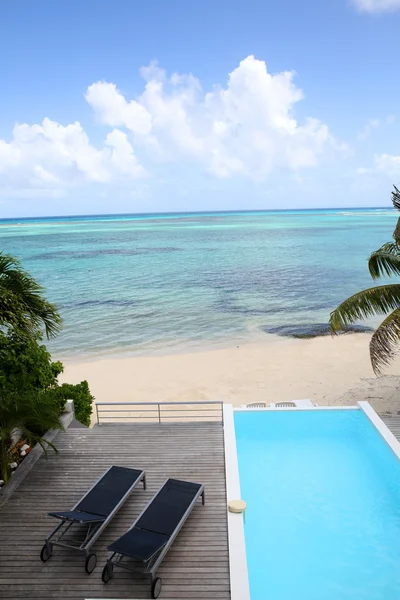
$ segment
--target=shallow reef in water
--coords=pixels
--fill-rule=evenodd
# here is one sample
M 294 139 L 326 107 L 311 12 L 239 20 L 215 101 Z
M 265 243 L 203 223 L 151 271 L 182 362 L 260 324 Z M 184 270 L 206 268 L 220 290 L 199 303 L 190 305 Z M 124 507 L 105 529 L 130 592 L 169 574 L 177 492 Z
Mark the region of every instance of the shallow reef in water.
M 263 328 L 264 332 L 286 337 L 305 339 L 309 339 L 317 337 L 330 335 L 332 334 L 329 323 L 310 323 L 308 324 L 301 323 L 297 324 L 284 325 L 275 327 Z M 339 334 L 356 333 L 372 333 L 374 329 L 370 327 L 362 325 L 352 325 L 347 327 L 342 331 L 338 332 Z

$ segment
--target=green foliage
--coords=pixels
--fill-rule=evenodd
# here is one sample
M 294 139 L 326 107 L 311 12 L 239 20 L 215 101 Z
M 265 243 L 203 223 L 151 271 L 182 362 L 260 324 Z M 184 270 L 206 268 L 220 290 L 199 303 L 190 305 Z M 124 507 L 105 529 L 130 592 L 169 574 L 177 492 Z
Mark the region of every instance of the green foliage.
M 68 399 L 74 400 L 75 415 L 78 421 L 89 426 L 94 398 L 90 392 L 88 382 L 84 381 L 75 385 L 66 383 L 59 384 L 58 377 L 65 369 L 60 361 L 52 362 L 50 354 L 44 345 L 40 343 L 40 336 L 29 337 L 19 333 L 11 332 L 7 334 L 0 334 L 0 403 L 1 401 L 1 393 L 6 391 L 15 393 L 42 392 L 46 394 L 58 408 L 60 414 L 63 410 Z
M 370 344 L 370 354 L 372 366 L 376 374 L 380 375 L 384 367 L 389 364 L 395 353 L 395 348 L 400 340 L 400 284 L 390 284 L 364 290 L 352 296 L 343 302 L 331 313 L 330 322 L 332 333 L 343 329 L 361 319 L 365 319 L 378 314 L 388 315 L 372 336 Z M 368 264 L 369 270 L 373 279 L 377 279 L 382 276 L 400 275 L 400 217 L 393 233 L 394 242 L 386 243 L 379 249 L 371 254 Z M 395 208 L 400 211 L 400 192 L 395 186 L 392 195 L 392 201 Z
M 390 313 L 373 334 L 370 345 L 371 360 L 373 365 L 376 365 L 375 370 L 377 373 L 381 373 L 382 367 L 387 366 L 395 355 L 395 348 L 400 339 L 400 309 L 397 309 Z
M 80 383 L 74 385 L 65 383 L 57 388 L 57 393 L 61 403 L 65 404 L 66 400 L 73 400 L 74 404 L 75 416 L 78 421 L 87 426 L 90 426 L 90 419 L 92 412 L 92 404 L 95 398 L 90 392 L 88 382 L 85 380 Z
M 8 333 L 0 333 L 0 470 L 5 481 L 10 475 L 10 458 L 9 454 L 12 435 L 15 430 L 22 430 L 23 436 L 27 438 L 30 444 L 39 443 L 45 448 L 47 444 L 56 450 L 55 446 L 46 442 L 42 437 L 47 430 L 52 428 L 61 429 L 59 418 L 68 399 L 74 399 L 76 419 L 89 426 L 93 399 L 87 381 L 74 385 L 65 383 L 60 385 L 57 378 L 63 371 L 63 365 L 60 361 L 53 362 L 50 355 L 37 333 L 33 338 L 11 329 Z
M 400 307 L 400 284 L 379 286 L 361 291 L 345 300 L 336 310 L 332 312 L 330 321 L 331 327 L 334 331 L 345 329 L 348 325 L 353 323 L 358 320 L 368 318 L 380 314 L 386 314 L 390 311 Z
M 61 330 L 62 320 L 55 306 L 46 300 L 43 296 L 43 289 L 22 267 L 18 260 L 0 252 L 0 330 L 12 330 L 32 336 L 40 332 L 40 328 L 44 326 L 47 337 L 55 336 Z
M 39 343 L 41 340 L 39 335 L 30 337 L 11 330 L 8 334 L 0 334 L 0 391 L 6 388 L 10 390 L 48 390 L 58 386 L 57 378 L 63 371 L 63 366 L 61 362 L 52 362 L 50 354 L 44 345 Z
M 0 468 L 3 479 L 7 481 L 11 475 L 9 450 L 13 433 L 17 430 L 21 430 L 23 437 L 27 439 L 29 444 L 39 443 L 45 451 L 50 447 L 57 451 L 54 445 L 42 438 L 43 433 L 49 429 L 63 429 L 59 419 L 60 411 L 50 395 L 45 392 L 37 390 L 31 390 L 24 392 L 20 390 L 16 391 L 3 388 L 0 392 Z
M 50 429 L 62 429 L 59 418 L 67 399 L 74 399 L 76 419 L 89 426 L 93 399 L 86 380 L 76 385 L 66 384 L 59 385 L 58 378 L 64 369 L 60 361 L 52 362 L 50 354 L 42 343 L 41 328 L 44 326 L 47 337 L 55 336 L 61 329 L 61 319 L 55 307 L 43 297 L 43 289 L 29 274 L 24 271 L 17 260 L 0 252 L 0 469 L 2 477 L 6 480 L 10 477 L 10 452 L 13 433 L 19 429 L 30 444 L 39 443 L 45 450 L 50 447 L 57 451 L 54 445 L 43 439 L 44 433 Z
M 368 265 L 371 276 L 374 280 L 384 275 L 390 276 L 393 275 L 400 275 L 400 250 L 396 243 L 390 242 L 385 244 L 378 250 L 372 253 L 369 259 Z

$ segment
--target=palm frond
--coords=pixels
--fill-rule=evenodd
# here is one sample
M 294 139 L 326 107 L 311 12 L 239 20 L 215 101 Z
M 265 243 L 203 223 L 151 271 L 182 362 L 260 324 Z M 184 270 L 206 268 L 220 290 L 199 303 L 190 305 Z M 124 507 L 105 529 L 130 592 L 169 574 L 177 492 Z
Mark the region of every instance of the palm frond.
M 350 297 L 342 303 L 330 314 L 330 325 L 333 332 L 341 330 L 359 320 L 363 320 L 378 314 L 386 314 L 400 307 L 400 284 L 394 284 L 370 288 L 362 291 Z
M 373 335 L 370 342 L 370 356 L 373 369 L 376 375 L 381 375 L 383 368 L 389 364 L 395 355 L 395 347 L 400 341 L 400 308 L 395 310 L 382 322 Z
M 395 229 L 392 236 L 395 241 L 397 246 L 400 248 L 400 218 L 399 218 L 396 225 Z
M 16 259 L 0 252 L 0 327 L 10 326 L 29 335 L 38 331 L 44 326 L 47 338 L 54 337 L 62 329 L 62 320 L 55 306 L 44 298 L 44 288 L 22 268 L 21 263 Z
M 392 196 L 392 202 L 394 206 L 397 210 L 400 210 L 400 191 L 394 184 L 394 191 L 391 192 Z
M 368 263 L 368 267 L 371 275 L 374 280 L 384 275 L 400 275 L 400 250 L 396 243 L 390 242 L 385 244 L 379 249 L 371 254 Z

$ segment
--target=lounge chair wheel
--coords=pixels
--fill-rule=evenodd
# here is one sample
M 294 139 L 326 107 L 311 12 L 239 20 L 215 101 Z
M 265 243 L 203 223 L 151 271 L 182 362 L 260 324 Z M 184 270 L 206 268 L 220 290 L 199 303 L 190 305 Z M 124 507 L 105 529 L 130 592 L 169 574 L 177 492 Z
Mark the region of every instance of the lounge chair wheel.
M 151 588 L 151 596 L 153 599 L 157 599 L 158 598 L 161 591 L 162 585 L 162 579 L 160 578 L 156 578 L 153 582 Z
M 51 557 L 52 553 L 53 546 L 52 543 L 48 542 L 46 542 L 42 548 L 40 555 L 42 562 L 45 562 Z
M 89 574 L 91 574 L 95 568 L 97 563 L 97 557 L 95 553 L 90 553 L 87 557 L 85 561 L 85 571 Z
M 106 564 L 103 569 L 102 574 L 102 579 L 103 583 L 108 583 L 109 581 L 113 576 L 113 565 L 111 564 L 106 563 Z

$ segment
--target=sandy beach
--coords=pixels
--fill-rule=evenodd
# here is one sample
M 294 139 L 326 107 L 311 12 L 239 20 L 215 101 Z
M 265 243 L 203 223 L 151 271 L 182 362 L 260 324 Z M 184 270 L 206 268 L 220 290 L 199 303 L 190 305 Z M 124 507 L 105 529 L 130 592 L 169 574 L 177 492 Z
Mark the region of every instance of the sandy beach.
M 400 383 L 396 375 L 400 373 L 400 363 L 395 364 L 388 370 L 386 376 L 378 379 L 374 376 L 369 359 L 369 334 L 349 334 L 332 338 L 328 336 L 305 340 L 275 338 L 265 343 L 249 344 L 218 349 L 162 356 L 154 356 L 111 358 L 104 357 L 94 361 L 66 362 L 63 380 L 76 383 L 86 378 L 98 402 L 126 402 L 222 400 L 235 405 L 258 401 L 272 402 L 304 398 L 309 398 L 321 405 L 353 404 L 358 400 L 368 400 L 378 412 L 400 412 Z

